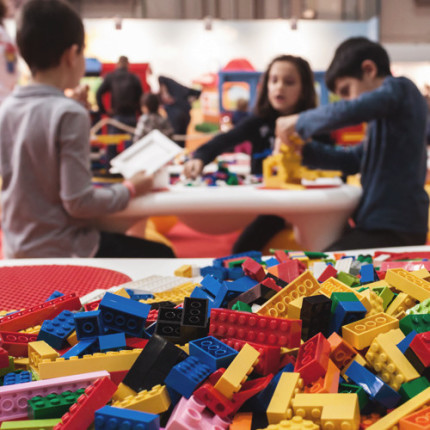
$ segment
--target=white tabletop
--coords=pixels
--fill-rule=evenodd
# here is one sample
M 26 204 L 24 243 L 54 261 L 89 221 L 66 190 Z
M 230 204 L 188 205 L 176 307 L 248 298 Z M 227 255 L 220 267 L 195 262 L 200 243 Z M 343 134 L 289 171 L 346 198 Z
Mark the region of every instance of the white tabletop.
M 347 185 L 343 185 L 339 187 L 301 190 L 270 190 L 251 185 L 249 186 L 200 187 L 172 187 L 167 191 L 157 192 L 132 200 L 126 210 L 107 216 L 101 220 L 101 227 L 123 231 L 145 216 L 164 215 L 176 215 L 188 226 L 202 232 L 215 234 L 234 231 L 244 227 L 260 214 L 280 215 L 295 226 L 298 239 L 303 247 L 310 250 L 320 250 L 332 243 L 340 234 L 348 218 L 358 204 L 361 194 L 361 188 Z

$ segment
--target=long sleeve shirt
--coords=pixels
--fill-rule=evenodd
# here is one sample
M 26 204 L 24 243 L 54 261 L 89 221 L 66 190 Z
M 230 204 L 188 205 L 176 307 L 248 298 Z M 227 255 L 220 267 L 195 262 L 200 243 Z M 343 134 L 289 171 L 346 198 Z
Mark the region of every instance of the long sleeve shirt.
M 367 137 L 360 145 L 347 149 L 331 147 L 314 142 L 306 144 L 303 149 L 303 162 L 306 166 L 341 170 L 346 174 L 361 173 L 361 181 L 363 193 L 360 203 L 353 217 L 358 227 L 369 230 L 383 229 L 409 233 L 427 233 L 429 200 L 424 188 L 427 158 L 425 140 L 426 114 L 427 108 L 424 99 L 417 88 L 409 79 L 403 77 L 395 78 L 390 76 L 385 78 L 381 86 L 374 91 L 365 93 L 355 100 L 338 102 L 301 113 L 295 129 L 303 139 L 308 139 L 313 134 L 363 122 L 368 122 Z
M 0 173 L 3 180 L 1 197 L 3 241 L 5 256 L 9 258 L 64 257 L 91 257 L 96 253 L 99 243 L 99 231 L 89 226 L 89 219 L 123 209 L 127 206 L 130 196 L 126 187 L 119 183 L 104 189 L 92 187 L 89 157 L 89 139 L 90 123 L 87 111 L 77 102 L 68 98 L 57 88 L 46 85 L 32 85 L 18 88 L 0 106 Z

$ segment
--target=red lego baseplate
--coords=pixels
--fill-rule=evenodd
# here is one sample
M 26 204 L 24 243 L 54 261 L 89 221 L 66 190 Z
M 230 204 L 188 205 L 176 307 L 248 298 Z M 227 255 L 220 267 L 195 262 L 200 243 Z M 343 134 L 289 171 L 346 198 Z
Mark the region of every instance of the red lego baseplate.
M 64 294 L 75 293 L 79 296 L 84 295 L 98 288 L 105 289 L 128 282 L 131 280 L 128 276 L 116 271 L 86 266 L 60 265 L 37 265 L 35 266 L 5 267 L 0 267 L 0 310 L 22 309 L 44 301 L 56 290 Z

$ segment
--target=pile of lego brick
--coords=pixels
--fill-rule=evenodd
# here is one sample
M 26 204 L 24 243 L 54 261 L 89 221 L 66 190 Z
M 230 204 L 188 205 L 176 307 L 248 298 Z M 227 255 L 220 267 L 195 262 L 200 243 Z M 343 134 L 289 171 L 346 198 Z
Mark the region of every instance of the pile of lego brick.
M 0 319 L 0 429 L 61 429 L 188 430 L 313 429 L 336 430 L 417 430 L 430 428 L 430 268 L 429 253 L 378 253 L 356 257 L 275 250 L 273 256 L 264 258 L 256 251 L 213 260 L 213 265 L 199 268 L 188 265 L 179 267 L 173 276 L 153 276 L 106 290 L 97 290 L 80 298 L 73 294 L 56 293 L 46 301 L 12 313 L 2 312 Z

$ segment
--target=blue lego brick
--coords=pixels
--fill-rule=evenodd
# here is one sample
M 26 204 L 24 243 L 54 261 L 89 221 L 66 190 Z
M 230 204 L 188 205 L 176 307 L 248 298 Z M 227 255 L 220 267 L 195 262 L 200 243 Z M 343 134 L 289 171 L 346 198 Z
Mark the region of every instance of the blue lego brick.
M 270 257 L 269 259 L 265 260 L 266 267 L 271 267 L 275 266 L 279 264 L 279 261 L 274 257 Z
M 381 379 L 355 361 L 353 361 L 344 374 L 349 378 L 357 385 L 362 387 L 365 392 L 369 395 L 370 399 L 375 401 L 388 409 L 394 408 L 401 402 L 401 396 Z
M 247 276 L 242 276 L 242 277 L 236 280 L 229 284 L 229 290 L 240 291 L 241 293 L 246 291 L 258 284 L 258 281 L 255 280 Z
M 3 385 L 13 385 L 22 383 L 31 382 L 32 380 L 32 376 L 31 372 L 27 371 L 22 371 L 24 372 L 15 372 L 7 373 L 4 377 L 3 381 Z
M 64 295 L 64 294 L 56 290 L 45 300 L 48 301 L 53 300 Z
M 201 280 L 201 287 L 195 287 L 190 296 L 191 298 L 208 299 L 208 309 L 209 315 L 212 308 L 217 308 L 221 307 L 227 293 L 227 288 L 224 283 L 219 282 L 218 280 L 209 275 Z
M 361 302 L 357 301 L 339 301 L 335 309 L 334 313 L 331 318 L 329 328 L 329 334 L 335 332 L 339 333 L 342 326 L 364 318 L 367 312 L 366 308 L 364 306 Z
M 165 384 L 188 399 L 193 393 L 197 386 L 201 383 L 212 373 L 212 369 L 208 366 L 200 361 L 196 356 L 190 356 L 174 366 L 164 380 Z
M 235 267 L 231 268 L 228 268 L 227 271 L 227 278 L 234 281 L 244 276 L 244 273 L 242 267 Z
M 120 332 L 121 333 L 108 334 L 99 336 L 98 339 L 99 347 L 101 352 L 112 351 L 117 351 L 126 348 L 126 339 L 124 333 Z
M 157 323 L 155 322 L 151 324 L 145 329 L 143 338 L 148 338 L 148 339 L 155 333 L 156 325 Z
M 76 332 L 78 340 L 93 338 L 98 336 L 102 333 L 101 324 L 101 313 L 99 309 L 94 311 L 82 312 L 75 314 L 75 320 Z
M 258 251 L 249 251 L 247 252 L 246 252 L 235 254 L 230 255 L 225 257 L 219 258 L 213 260 L 213 266 L 219 267 L 223 267 L 223 262 L 226 260 L 243 257 L 249 257 L 254 259 L 258 262 L 261 262 L 262 253 Z
M 231 363 L 238 353 L 237 351 L 212 336 L 209 336 L 204 338 L 193 340 L 189 342 L 189 351 L 190 355 L 196 357 L 213 371 L 217 370 L 219 368 L 227 368 L 230 363 Z
M 95 352 L 99 352 L 98 344 L 97 342 L 97 338 L 87 338 L 89 339 L 84 339 L 80 341 L 69 349 L 66 353 L 65 353 L 60 357 L 67 359 L 74 356 L 81 357 L 87 354 L 91 354 Z
M 104 406 L 104 407 L 96 411 L 94 420 L 95 430 L 126 430 L 160 430 L 160 425 L 159 416 L 155 414 L 109 406 Z
M 360 269 L 360 283 L 362 284 L 371 283 L 379 280 L 379 279 L 375 271 L 373 264 L 363 264 Z
M 114 329 L 112 330 L 123 332 L 130 335 L 139 337 L 143 335 L 146 319 L 152 306 L 142 303 L 107 292 L 104 296 L 99 305 L 99 309 L 101 312 L 101 319 L 104 329 Z
M 416 334 L 418 333 L 414 330 L 407 335 L 406 335 L 404 339 L 397 344 L 397 346 L 404 355 L 405 353 Z
M 74 313 L 68 310 L 64 310 L 52 320 L 45 320 L 42 324 L 41 328 L 38 335 L 37 340 L 42 340 L 49 344 L 52 347 L 56 349 L 63 349 L 67 344 L 67 337 L 75 330 Z
M 135 294 L 133 293 L 129 295 L 131 299 L 136 301 L 152 299 L 155 297 L 153 294 Z
M 212 275 L 214 278 L 219 280 L 220 281 L 227 279 L 228 273 L 228 269 L 222 267 L 206 266 L 200 269 L 200 275 L 204 277 L 208 275 Z

